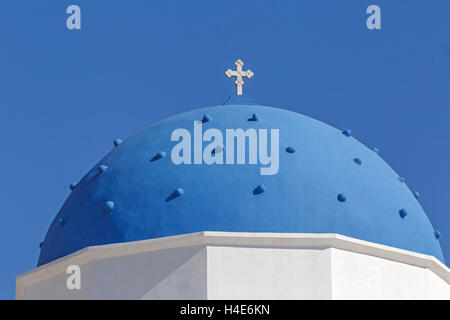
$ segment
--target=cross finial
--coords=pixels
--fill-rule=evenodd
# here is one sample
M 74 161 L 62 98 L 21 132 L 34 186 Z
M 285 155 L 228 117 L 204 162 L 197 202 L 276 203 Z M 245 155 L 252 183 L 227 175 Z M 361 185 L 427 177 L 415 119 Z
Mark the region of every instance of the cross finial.
M 229 69 L 225 72 L 225 74 L 228 78 L 235 77 L 236 77 L 236 81 L 235 82 L 238 96 L 243 94 L 243 83 L 244 85 L 243 77 L 245 77 L 249 79 L 253 77 L 255 75 L 254 74 L 251 70 L 243 71 L 242 68 L 244 64 L 242 60 L 239 59 L 235 61 L 236 69 L 237 70 L 233 70 Z

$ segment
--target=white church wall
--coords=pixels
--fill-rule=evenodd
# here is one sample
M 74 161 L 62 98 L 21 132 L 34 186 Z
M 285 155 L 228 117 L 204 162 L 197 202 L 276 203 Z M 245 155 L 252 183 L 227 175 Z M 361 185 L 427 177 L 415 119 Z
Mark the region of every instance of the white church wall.
M 208 299 L 331 299 L 331 277 L 330 266 L 331 260 L 330 249 L 316 250 L 298 249 L 218 247 L 208 246 Z
M 333 248 L 331 249 L 332 299 L 450 299 L 450 288 L 448 284 L 430 270 L 417 266 L 368 255 Z
M 45 277 L 46 267 L 41 270 L 43 279 L 17 290 L 17 299 L 139 299 L 143 298 L 154 299 L 206 299 L 206 255 L 204 247 L 194 246 L 190 247 L 178 247 L 146 252 L 133 252 L 105 257 L 101 257 L 103 253 L 99 250 L 93 254 L 94 258 L 90 262 L 85 259 L 68 258 L 60 262 L 61 266 L 49 266 L 48 272 L 49 278 Z M 69 290 L 66 286 L 66 280 L 69 276 L 66 272 L 67 267 L 74 264 L 80 266 L 81 274 L 81 289 Z
M 94 277 L 95 273 L 93 270 L 95 266 L 95 261 L 84 263 L 81 266 L 83 271 L 82 290 L 68 290 L 66 286 L 66 282 L 69 275 L 65 271 L 68 266 L 74 264 L 69 260 L 65 269 L 57 272 L 43 270 L 42 279 L 38 279 L 37 281 L 30 281 L 30 283 L 22 287 L 17 286 L 16 291 L 16 299 L 34 299 L 51 300 L 55 299 L 66 300 L 75 300 L 88 299 L 92 297 L 92 293 L 95 282 Z
M 93 247 L 87 248 L 26 273 L 17 278 L 16 299 L 22 299 L 450 299 L 450 273 L 447 267 L 433 257 L 333 234 L 291 234 L 257 233 L 202 232 L 171 237 Z M 79 265 L 81 273 L 81 289 L 69 290 L 66 286 L 67 275 L 66 270 L 69 265 Z

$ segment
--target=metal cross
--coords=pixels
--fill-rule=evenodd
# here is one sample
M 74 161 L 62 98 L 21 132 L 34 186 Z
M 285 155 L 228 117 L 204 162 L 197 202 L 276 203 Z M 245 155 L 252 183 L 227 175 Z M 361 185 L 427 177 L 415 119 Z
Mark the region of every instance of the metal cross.
M 228 78 L 235 77 L 236 77 L 236 81 L 235 82 L 237 91 L 237 95 L 242 95 L 243 93 L 243 83 L 244 85 L 243 77 L 245 77 L 249 79 L 253 77 L 254 73 L 250 70 L 245 71 L 241 71 L 244 64 L 242 60 L 238 59 L 235 63 L 236 67 L 236 70 L 234 70 L 228 69 L 225 73 L 225 74 Z

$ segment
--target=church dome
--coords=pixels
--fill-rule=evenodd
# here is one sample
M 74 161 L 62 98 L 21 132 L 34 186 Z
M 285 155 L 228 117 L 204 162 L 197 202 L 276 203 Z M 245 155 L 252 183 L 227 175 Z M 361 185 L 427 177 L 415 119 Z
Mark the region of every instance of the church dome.
M 123 141 L 115 140 L 115 147 L 86 174 L 78 184 L 71 186 L 72 191 L 52 223 L 42 244 L 38 265 L 44 264 L 89 246 L 141 240 L 204 231 L 299 233 L 336 233 L 359 239 L 430 255 L 444 261 L 437 234 L 417 200 L 418 194 L 412 193 L 405 182 L 380 156 L 377 151 L 366 147 L 354 138 L 349 130 L 342 131 L 303 115 L 282 109 L 257 105 L 248 100 L 231 99 L 224 105 L 196 109 L 164 120 L 150 126 Z M 203 131 L 214 127 L 225 134 L 226 129 L 279 129 L 279 171 L 272 175 L 261 175 L 260 164 L 181 164 L 174 164 L 171 157 L 172 148 L 179 142 L 171 140 L 171 133 L 178 128 L 185 128 L 192 133 L 194 121 L 202 121 Z M 209 143 L 203 142 L 203 149 Z

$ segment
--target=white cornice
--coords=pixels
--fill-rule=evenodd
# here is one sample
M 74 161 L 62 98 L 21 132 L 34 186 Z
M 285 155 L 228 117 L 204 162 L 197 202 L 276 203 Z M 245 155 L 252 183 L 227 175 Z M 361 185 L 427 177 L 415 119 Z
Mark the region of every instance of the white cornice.
M 450 275 L 449 268 L 433 256 L 427 255 L 361 240 L 337 234 L 274 233 L 214 232 L 210 231 L 200 232 L 180 235 L 132 242 L 128 242 L 88 247 L 17 276 L 17 291 L 15 295 L 19 296 L 24 283 L 30 284 L 51 277 L 56 274 L 65 272 L 67 266 L 72 264 L 83 265 L 93 260 L 178 247 L 193 246 L 223 246 L 269 248 L 306 249 L 319 249 L 334 248 L 381 258 L 428 269 L 450 284 Z

